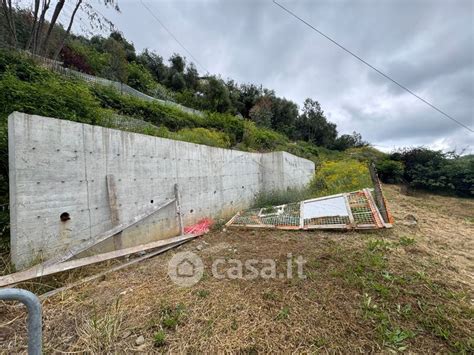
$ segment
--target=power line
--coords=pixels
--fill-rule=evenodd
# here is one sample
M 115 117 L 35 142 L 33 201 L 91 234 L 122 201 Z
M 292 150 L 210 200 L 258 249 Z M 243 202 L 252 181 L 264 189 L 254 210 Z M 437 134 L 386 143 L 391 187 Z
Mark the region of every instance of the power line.
M 206 73 L 209 73 L 209 69 L 208 71 L 192 54 L 176 37 L 163 23 L 153 12 L 143 1 L 144 0 L 140 0 L 141 3 L 153 17 L 167 32 L 190 56 Z
M 409 93 L 429 106 L 443 115 L 449 119 L 453 121 L 462 127 L 474 133 L 472 129 L 435 106 L 412 91 L 375 67 L 351 51 L 340 44 L 330 37 L 313 26 L 291 11 L 282 5 L 277 2 L 278 1 L 273 0 L 273 3 L 315 31 L 357 59 L 367 66 L 374 70 L 381 75 Z

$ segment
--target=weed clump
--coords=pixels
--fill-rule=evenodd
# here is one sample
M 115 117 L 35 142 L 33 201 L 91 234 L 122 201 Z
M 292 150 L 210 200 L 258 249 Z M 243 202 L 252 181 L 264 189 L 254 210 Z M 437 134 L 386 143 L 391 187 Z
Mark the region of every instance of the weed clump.
M 155 347 L 161 347 L 165 345 L 166 343 L 166 334 L 164 331 L 160 330 L 153 335 L 153 342 Z

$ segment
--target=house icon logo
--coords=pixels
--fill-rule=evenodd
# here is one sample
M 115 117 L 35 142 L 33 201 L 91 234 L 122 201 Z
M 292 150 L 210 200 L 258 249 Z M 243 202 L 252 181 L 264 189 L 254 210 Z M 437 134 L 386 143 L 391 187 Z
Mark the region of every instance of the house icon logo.
M 204 266 L 202 261 L 200 257 L 195 254 L 191 252 L 181 252 L 177 253 L 173 256 L 168 264 L 168 274 L 172 281 L 179 286 L 185 287 L 189 287 L 194 285 L 202 278 L 204 270 Z

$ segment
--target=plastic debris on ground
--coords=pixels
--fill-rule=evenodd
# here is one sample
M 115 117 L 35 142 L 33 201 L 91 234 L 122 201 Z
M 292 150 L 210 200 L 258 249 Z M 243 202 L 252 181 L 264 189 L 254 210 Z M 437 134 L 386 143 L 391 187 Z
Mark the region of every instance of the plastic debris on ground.
M 187 234 L 193 234 L 197 236 L 203 235 L 209 232 L 210 228 L 214 221 L 208 218 L 206 218 L 199 221 L 195 224 L 184 228 L 184 233 Z

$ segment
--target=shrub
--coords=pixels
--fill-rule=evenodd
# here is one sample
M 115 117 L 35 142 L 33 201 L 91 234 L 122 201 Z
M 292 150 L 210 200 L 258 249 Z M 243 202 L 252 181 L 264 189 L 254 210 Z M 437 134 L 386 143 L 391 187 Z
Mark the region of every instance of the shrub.
M 451 182 L 453 186 L 456 193 L 461 196 L 474 196 L 474 155 L 468 155 L 470 156 L 459 157 L 454 159 L 448 160 L 445 166 L 446 174 L 448 178 Z
M 48 116 L 94 124 L 98 117 L 108 114 L 106 110 L 101 109 L 98 103 L 90 93 L 87 86 L 80 82 L 69 80 L 63 80 L 56 77 L 48 77 L 43 80 L 29 82 L 20 80 L 13 72 L 7 71 L 0 76 L 0 103 L 2 120 L 6 119 L 7 116 L 14 111 L 19 111 L 30 114 L 34 114 Z
M 310 184 L 311 193 L 316 196 L 322 196 L 353 191 L 372 186 L 367 164 L 351 159 L 352 160 L 332 161 L 328 161 L 321 164 Z
M 101 53 L 91 46 L 85 45 L 78 40 L 74 40 L 69 42 L 61 54 L 66 66 L 94 75 L 103 75 L 105 73 L 110 61 L 110 53 Z
M 404 166 L 402 162 L 389 159 L 383 159 L 376 163 L 377 171 L 380 178 L 383 182 L 392 183 L 397 183 L 402 181 L 404 172 Z
M 247 120 L 245 120 L 243 124 L 244 126 L 244 130 L 242 140 L 242 146 L 250 150 L 275 150 L 279 148 L 281 149 L 289 143 L 288 139 L 284 136 L 272 130 L 264 128 L 258 128 L 255 123 Z
M 453 153 L 444 153 L 440 151 L 435 151 L 422 147 L 416 148 L 408 148 L 392 154 L 391 159 L 396 160 L 404 164 L 404 171 L 403 178 L 413 187 L 438 192 L 453 192 L 461 196 L 474 196 L 474 156 L 470 156 L 460 157 Z
M 61 51 L 61 58 L 65 67 L 72 68 L 81 72 L 93 75 L 95 73 L 91 66 L 88 63 L 86 58 L 80 53 L 68 46 L 65 46 Z
M 156 84 L 151 74 L 143 65 L 133 62 L 128 64 L 128 75 L 127 84 L 137 90 L 150 95 L 153 94 Z
M 225 148 L 229 148 L 231 144 L 230 139 L 227 134 L 213 130 L 202 128 L 194 128 L 192 129 L 186 128 L 177 132 L 173 137 L 173 138 L 189 142 L 211 146 Z
M 303 141 L 296 142 L 292 142 L 287 144 L 285 148 L 286 151 L 297 156 L 312 160 L 316 163 L 316 161 L 320 154 L 320 149 L 314 145 L 310 143 Z

